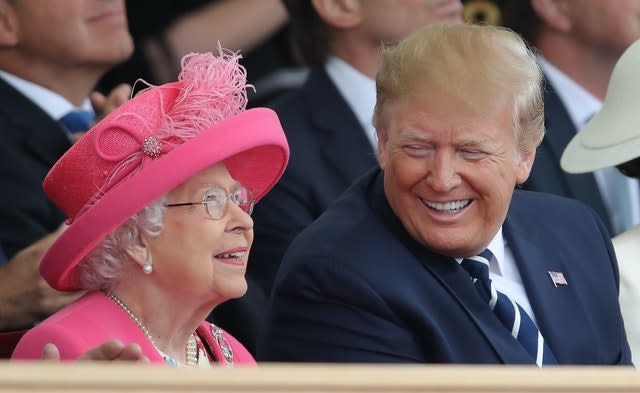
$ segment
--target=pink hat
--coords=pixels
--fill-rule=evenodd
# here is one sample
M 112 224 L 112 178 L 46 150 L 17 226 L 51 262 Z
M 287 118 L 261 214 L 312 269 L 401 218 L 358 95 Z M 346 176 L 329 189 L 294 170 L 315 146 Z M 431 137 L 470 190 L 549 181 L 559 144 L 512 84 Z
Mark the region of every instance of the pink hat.
M 202 170 L 222 161 L 235 179 L 253 190 L 257 201 L 275 184 L 284 171 L 289 155 L 289 148 L 278 118 L 272 110 L 264 108 L 246 110 L 246 77 L 244 68 L 238 64 L 239 56 L 220 49 L 218 58 L 210 53 L 186 55 L 183 61 L 182 71 L 177 82 L 148 88 L 114 111 L 97 124 L 70 148 L 51 169 L 44 181 L 45 193 L 69 216 L 68 227 L 46 253 L 40 265 L 40 272 L 51 286 L 60 290 L 78 290 L 74 272 L 80 261 L 110 233 L 129 218 L 155 200 Z

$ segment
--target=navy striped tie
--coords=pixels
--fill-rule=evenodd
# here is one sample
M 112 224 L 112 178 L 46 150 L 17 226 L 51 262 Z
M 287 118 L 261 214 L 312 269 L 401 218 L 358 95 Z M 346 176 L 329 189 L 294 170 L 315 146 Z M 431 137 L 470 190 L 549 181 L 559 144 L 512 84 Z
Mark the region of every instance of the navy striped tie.
M 520 343 L 534 358 L 538 366 L 557 364 L 556 359 L 533 321 L 523 308 L 504 294 L 496 290 L 489 276 L 489 263 L 494 255 L 487 249 L 477 256 L 466 258 L 459 264 L 468 271 L 473 280 L 475 286 L 502 323 Z

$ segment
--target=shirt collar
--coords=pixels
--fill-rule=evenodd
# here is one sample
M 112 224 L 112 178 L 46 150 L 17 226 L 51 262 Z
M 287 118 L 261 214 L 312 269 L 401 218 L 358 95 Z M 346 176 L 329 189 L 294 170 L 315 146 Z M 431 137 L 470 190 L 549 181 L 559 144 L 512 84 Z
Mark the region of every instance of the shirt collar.
M 52 118 L 58 120 L 70 111 L 77 108 L 62 96 L 42 86 L 16 76 L 5 71 L 0 70 L 0 77 L 10 85 L 32 101 Z M 90 101 L 87 97 L 80 108 L 86 110 L 93 112 Z
M 571 118 L 576 130 L 580 130 L 592 116 L 600 110 L 602 106 L 602 102 L 545 59 L 540 55 L 538 55 L 538 61 L 547 78 L 559 96 Z
M 505 258 L 505 246 L 504 239 L 502 233 L 502 226 L 501 226 L 487 247 L 494 257 L 490 262 L 490 271 L 497 274 L 501 275 L 503 271 L 503 266 Z M 454 258 L 458 263 L 462 262 L 463 258 Z

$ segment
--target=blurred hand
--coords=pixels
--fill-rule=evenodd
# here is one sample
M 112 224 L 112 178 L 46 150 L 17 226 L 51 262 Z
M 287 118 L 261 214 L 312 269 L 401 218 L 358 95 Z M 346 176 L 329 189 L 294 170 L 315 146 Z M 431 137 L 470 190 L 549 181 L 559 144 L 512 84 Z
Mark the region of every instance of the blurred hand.
M 125 346 L 121 341 L 114 339 L 105 342 L 95 347 L 90 349 L 77 359 L 80 361 L 132 361 L 144 363 L 148 363 L 149 359 L 143 355 L 141 347 L 138 344 L 132 343 Z M 43 348 L 41 359 L 48 361 L 60 361 L 60 355 L 58 348 L 54 344 L 50 343 Z
M 62 227 L 19 252 L 4 265 L 0 267 L 0 328 L 5 330 L 23 328 L 43 319 L 78 298 L 82 293 L 77 292 L 73 293 L 57 291 L 50 287 L 39 274 L 38 267 L 43 255 L 63 231 Z
M 120 84 L 112 89 L 110 93 L 106 96 L 98 92 L 93 92 L 90 97 L 92 104 L 97 115 L 97 121 L 99 121 L 111 112 L 129 100 L 132 92 L 132 87 L 128 84 Z
M 90 98 L 93 107 L 96 114 L 96 122 L 99 121 L 111 112 L 129 100 L 132 90 L 131 86 L 127 84 L 121 84 L 112 89 L 112 90 L 107 97 L 98 91 L 91 93 Z M 78 132 L 71 135 L 72 141 L 74 143 L 78 141 L 86 132 Z

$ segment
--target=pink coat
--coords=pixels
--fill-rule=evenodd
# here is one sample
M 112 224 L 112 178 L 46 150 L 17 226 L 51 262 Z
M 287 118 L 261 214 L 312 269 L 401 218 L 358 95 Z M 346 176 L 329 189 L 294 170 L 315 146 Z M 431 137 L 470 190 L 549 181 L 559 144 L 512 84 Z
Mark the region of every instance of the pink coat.
M 62 360 L 72 360 L 76 359 L 88 350 L 110 339 L 120 339 L 124 344 L 135 343 L 140 345 L 144 354 L 153 363 L 165 363 L 162 358 L 136 323 L 117 305 L 102 292 L 95 291 L 87 294 L 75 302 L 54 314 L 38 325 L 30 330 L 21 338 L 12 355 L 12 359 L 40 359 L 43 347 L 47 343 L 54 343 L 58 347 Z M 227 342 L 233 353 L 233 364 L 251 365 L 255 364 L 255 360 L 245 347 L 229 334 L 221 330 L 222 338 L 214 336 L 215 326 L 205 321 L 198 327 L 197 332 L 202 341 L 210 347 L 219 363 L 226 364 L 222 348 Z

